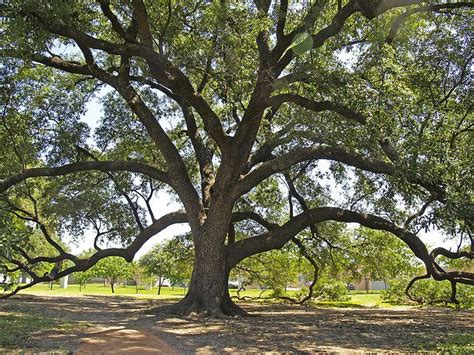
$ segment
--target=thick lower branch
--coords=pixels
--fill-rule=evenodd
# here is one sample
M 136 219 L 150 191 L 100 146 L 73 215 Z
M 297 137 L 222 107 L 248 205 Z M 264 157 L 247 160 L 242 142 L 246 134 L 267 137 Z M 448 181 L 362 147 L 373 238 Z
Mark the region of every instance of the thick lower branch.
M 136 253 L 149 239 L 169 226 L 173 224 L 187 222 L 187 214 L 183 212 L 179 212 L 170 213 L 162 217 L 140 232 L 133 242 L 125 249 L 115 248 L 103 249 L 98 251 L 87 259 L 80 259 L 76 257 L 72 258 L 67 254 L 60 255 L 60 257 L 44 258 L 25 258 L 28 260 L 37 262 L 41 261 L 54 262 L 59 262 L 66 259 L 72 260 L 75 265 L 56 273 L 53 278 L 51 275 L 39 276 L 34 273 L 27 264 L 14 260 L 9 260 L 9 262 L 15 264 L 21 269 L 25 271 L 32 277 L 32 281 L 26 285 L 18 286 L 12 291 L 0 296 L 0 299 L 12 296 L 22 290 L 33 286 L 42 282 L 49 282 L 53 280 L 59 279 L 75 272 L 85 271 L 91 268 L 99 261 L 104 258 L 112 256 L 119 256 L 131 262 Z
M 359 213 L 334 207 L 322 207 L 310 209 L 296 216 L 283 225 L 268 232 L 260 235 L 242 240 L 229 247 L 229 263 L 235 265 L 241 260 L 251 255 L 274 249 L 280 248 L 300 232 L 312 224 L 330 220 L 349 223 L 358 223 L 369 228 L 388 231 L 397 236 L 405 242 L 415 254 L 419 258 L 423 261 L 431 273 L 436 273 L 427 249 L 420 239 L 416 235 L 397 226 L 391 222 L 380 217 L 372 215 Z
M 89 171 L 100 171 L 104 172 L 117 171 L 125 171 L 143 174 L 167 184 L 171 185 L 168 174 L 156 168 L 142 163 L 122 161 L 83 161 L 56 167 L 50 167 L 26 169 L 19 173 L 4 179 L 0 181 L 0 192 L 4 192 L 9 188 L 27 179 L 37 177 L 53 177 L 66 175 L 74 173 Z

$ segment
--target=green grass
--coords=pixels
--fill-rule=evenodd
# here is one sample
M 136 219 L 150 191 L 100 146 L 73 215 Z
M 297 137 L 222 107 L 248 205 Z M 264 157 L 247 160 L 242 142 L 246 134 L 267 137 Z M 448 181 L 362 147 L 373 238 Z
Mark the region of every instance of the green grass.
M 474 354 L 474 334 L 460 334 L 454 336 L 448 337 L 445 343 L 438 345 L 436 350 L 442 353 L 447 354 L 445 353 L 452 354 Z
M 381 293 L 365 293 L 361 294 L 355 294 L 351 295 L 351 299 L 349 302 L 365 307 L 379 307 L 386 308 L 393 307 L 394 305 L 386 302 L 381 299 L 380 294 Z
M 115 293 L 112 293 L 110 286 L 105 286 L 102 284 L 89 284 L 80 291 L 79 285 L 73 284 L 68 285 L 68 288 L 64 289 L 55 284 L 51 291 L 49 284 L 39 284 L 21 291 L 21 293 L 28 294 L 53 295 L 64 296 L 82 296 L 80 295 L 88 296 L 92 295 L 101 296 L 129 296 L 152 299 L 181 298 L 185 293 L 185 289 L 181 287 L 162 287 L 160 296 L 157 295 L 157 287 L 150 290 L 139 289 L 137 294 L 135 286 L 131 286 L 115 285 Z
M 380 293 L 365 293 L 363 294 L 349 294 L 350 299 L 346 301 L 314 301 L 311 303 L 313 306 L 320 307 L 347 308 L 391 308 L 398 305 L 391 304 L 383 301 L 380 297 Z
M 262 298 L 263 297 L 268 297 L 271 295 L 272 291 L 271 289 L 267 290 L 265 290 L 262 294 L 262 290 L 258 289 L 246 289 L 245 291 L 241 291 L 240 293 L 240 297 L 259 297 L 260 294 Z M 230 295 L 233 296 L 237 296 L 237 289 L 229 289 Z
M 43 332 L 49 330 L 72 330 L 77 328 L 77 324 L 73 323 L 46 317 L 28 314 L 24 314 L 15 312 L 0 313 L 0 348 L 14 348 L 21 344 L 25 343 L 37 333 Z
M 348 308 L 374 307 L 381 308 L 390 308 L 398 305 L 383 301 L 380 296 L 380 292 L 376 291 L 372 291 L 369 293 L 358 291 L 350 291 L 349 295 L 350 299 L 347 301 L 313 301 L 311 305 L 325 307 Z M 262 290 L 254 289 L 247 289 L 246 291 L 240 292 L 240 297 L 258 297 Z M 272 290 L 267 290 L 262 295 L 263 301 L 271 299 Z M 286 296 L 294 297 L 299 291 L 287 291 Z M 237 294 L 236 290 L 230 290 L 231 297 Z
M 441 342 L 434 344 L 431 343 L 422 345 L 418 350 L 421 351 L 436 351 L 436 353 L 447 354 L 474 354 L 474 335 L 465 333 L 466 334 L 459 334 L 448 336 Z

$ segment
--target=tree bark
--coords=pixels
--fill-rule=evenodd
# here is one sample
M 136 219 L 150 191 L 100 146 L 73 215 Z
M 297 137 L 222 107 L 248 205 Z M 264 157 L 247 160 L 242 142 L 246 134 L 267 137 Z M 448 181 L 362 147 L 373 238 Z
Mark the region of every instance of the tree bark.
M 190 315 L 194 314 L 199 315 L 216 317 L 227 316 L 246 315 L 247 313 L 235 304 L 231 299 L 228 290 L 228 281 L 230 269 L 227 266 L 225 242 L 231 219 L 231 206 L 217 203 L 215 208 L 212 207 L 202 233 L 194 236 L 194 245 L 195 255 L 193 271 L 190 284 L 186 295 L 180 302 L 170 307 L 170 312 L 185 315 Z
M 209 259 L 196 258 L 194 265 L 195 267 L 187 294 L 183 299 L 176 304 L 168 307 L 167 311 L 181 315 L 198 315 L 215 317 L 232 316 L 248 316 L 248 313 L 233 302 L 230 296 L 228 288 L 228 283 L 229 271 L 225 269 L 225 263 L 217 262 L 209 262 Z
M 163 279 L 161 275 L 160 275 L 158 279 L 158 290 L 157 295 L 160 295 L 162 286 L 162 281 Z

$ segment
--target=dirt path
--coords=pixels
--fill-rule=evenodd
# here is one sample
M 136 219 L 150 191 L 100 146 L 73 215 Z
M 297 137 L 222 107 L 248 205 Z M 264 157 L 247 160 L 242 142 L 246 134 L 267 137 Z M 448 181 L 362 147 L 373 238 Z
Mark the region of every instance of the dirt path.
M 19 344 L 21 349 L 40 351 L 59 351 L 83 354 L 99 353 L 112 354 L 122 353 L 133 354 L 151 353 L 158 354 L 177 354 L 176 350 L 158 335 L 153 333 L 153 315 L 146 315 L 144 312 L 154 305 L 149 302 L 132 298 L 112 297 L 50 297 L 26 295 L 20 295 L 17 297 L 0 301 L 0 316 L 2 311 L 41 316 L 68 322 L 67 327 L 49 330 L 31 334 L 26 342 Z
M 122 327 L 108 327 L 100 330 L 89 335 L 81 340 L 81 345 L 75 353 L 79 354 L 102 353 L 118 354 L 122 353 L 127 354 L 167 354 L 172 355 L 177 354 L 176 350 L 158 336 L 146 331 L 126 328 Z
M 66 320 L 74 325 L 68 329 L 50 330 L 32 334 L 20 345 L 23 350 L 47 351 L 58 350 L 79 353 L 126 353 L 185 354 L 190 353 L 272 351 L 296 353 L 308 353 L 320 351 L 335 352 L 365 352 L 412 351 L 438 344 L 451 335 L 474 333 L 474 311 L 455 312 L 447 309 L 314 309 L 278 304 L 247 304 L 243 306 L 257 316 L 248 318 L 208 319 L 172 318 L 149 310 L 164 303 L 118 297 L 49 297 L 21 295 L 8 300 L 0 301 L 0 312 L 19 312 Z

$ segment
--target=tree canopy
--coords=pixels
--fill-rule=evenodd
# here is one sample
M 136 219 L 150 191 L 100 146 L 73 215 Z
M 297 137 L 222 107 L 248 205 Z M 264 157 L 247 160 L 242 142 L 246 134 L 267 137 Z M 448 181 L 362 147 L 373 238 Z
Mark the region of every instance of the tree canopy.
M 318 224 L 328 221 L 359 224 L 372 229 L 389 232 L 402 240 L 427 269 L 424 277 L 450 281 L 455 299 L 456 283 L 474 284 L 473 272 L 443 269 L 436 258 L 473 258 L 472 99 L 472 35 L 470 31 L 471 1 L 380 0 L 296 1 L 281 0 L 225 1 L 70 0 L 66 1 L 9 0 L 1 4 L 1 85 L 0 166 L 1 220 L 10 232 L 0 241 L 13 251 L 0 255 L 5 271 L 24 270 L 33 280 L 8 295 L 48 279 L 33 270 L 38 263 L 73 262 L 56 277 L 88 269 L 105 257 L 118 256 L 130 261 L 145 242 L 172 224 L 185 223 L 190 225 L 195 255 L 189 294 L 173 308 L 182 313 L 245 314 L 230 299 L 227 288 L 228 274 L 242 259 L 301 240 L 302 233 L 310 232 L 311 238 L 331 246 Z M 94 254 L 84 259 L 66 251 L 58 241 L 68 238 L 80 240 L 87 229 L 95 231 Z M 440 247 L 430 251 L 420 238 L 419 231 L 442 230 L 460 246 L 455 251 Z M 35 242 L 22 230 L 34 228 L 54 250 L 38 257 L 23 246 Z M 182 205 L 182 210 L 163 214 L 156 197 L 159 190 L 169 193 Z M 82 118 L 92 97 L 101 102 L 102 113 L 96 112 L 98 125 L 93 131 Z

